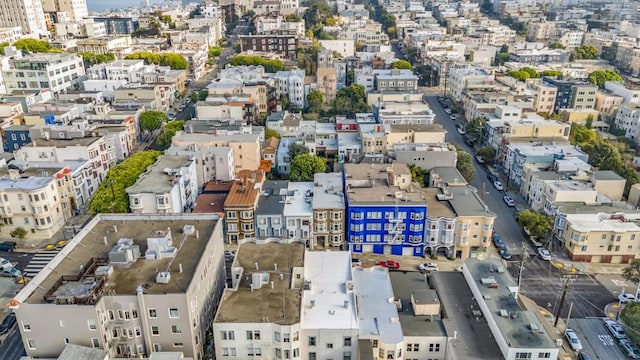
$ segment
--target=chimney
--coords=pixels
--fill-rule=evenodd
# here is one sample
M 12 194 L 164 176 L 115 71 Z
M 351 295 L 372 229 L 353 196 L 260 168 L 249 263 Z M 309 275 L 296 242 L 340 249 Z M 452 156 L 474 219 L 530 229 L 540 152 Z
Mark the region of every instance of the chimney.
M 18 169 L 9 169 L 8 171 L 10 179 L 14 180 L 18 179 L 20 174 Z

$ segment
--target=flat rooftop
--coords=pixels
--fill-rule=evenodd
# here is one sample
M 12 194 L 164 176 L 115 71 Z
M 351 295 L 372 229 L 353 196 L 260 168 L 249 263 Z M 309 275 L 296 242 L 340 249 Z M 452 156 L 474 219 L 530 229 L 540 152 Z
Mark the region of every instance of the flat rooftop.
M 255 212 L 256 216 L 265 215 L 282 215 L 284 211 L 284 204 L 283 200 L 286 195 L 289 183 L 287 180 L 269 180 L 264 183 L 258 202 L 257 208 Z
M 207 193 L 201 193 L 196 199 L 195 204 L 195 208 L 193 209 L 193 213 L 215 213 L 224 214 L 224 202 L 228 194 L 224 194 L 214 193 L 213 194 Z
M 410 205 L 417 203 L 425 204 L 426 197 L 422 192 L 420 188 L 412 184 L 406 184 L 402 187 L 395 185 L 390 185 L 388 180 L 387 169 L 393 169 L 393 175 L 406 175 L 410 176 L 409 170 L 406 164 L 398 163 L 390 164 L 344 164 L 344 170 L 346 178 L 348 200 L 350 204 L 364 204 L 362 203 L 383 204 L 396 203 L 397 206 Z M 400 195 L 399 199 L 396 195 Z
M 0 178 L 0 190 L 6 191 L 23 190 L 29 191 L 43 188 L 53 181 L 53 177 L 29 176 L 30 177 L 22 178 L 12 179 L 8 177 L 4 177 Z
M 624 233 L 628 231 L 640 231 L 640 226 L 639 222 L 640 218 L 640 214 L 626 214 L 622 215 L 599 213 L 593 213 L 591 214 L 570 214 L 566 215 L 566 220 L 572 229 L 580 232 L 601 231 L 605 231 L 619 233 Z
M 380 266 L 376 266 L 365 268 L 357 266 L 353 268 L 353 275 L 355 288 L 358 300 L 358 305 L 360 325 L 360 335 L 365 336 L 378 335 L 380 342 L 390 344 L 402 342 L 404 338 L 401 323 L 392 319 L 397 319 L 399 315 L 395 303 L 388 301 L 395 296 L 392 288 L 388 270 Z
M 395 297 L 395 299 L 401 301 L 402 307 L 399 316 L 404 336 L 428 336 L 435 337 L 439 336 L 446 337 L 447 334 L 440 318 L 440 314 L 434 316 L 426 315 L 416 315 L 411 302 L 412 292 L 416 297 L 416 294 L 428 294 L 428 301 L 433 301 L 437 299 L 437 294 L 435 290 L 431 289 L 425 280 L 425 276 L 421 273 L 416 271 L 408 272 L 390 272 L 389 275 Z
M 621 202 L 606 204 L 593 205 L 589 205 L 584 203 L 574 202 L 558 202 L 554 205 L 556 205 L 558 213 L 569 214 L 594 214 L 602 212 L 605 213 L 614 213 L 618 212 L 633 213 L 637 212 L 629 204 Z
M 545 330 L 538 317 L 531 311 L 526 311 L 516 298 L 518 286 L 516 282 L 511 276 L 500 259 L 492 258 L 481 260 L 470 258 L 464 262 L 463 273 L 468 283 L 473 282 L 469 288 L 476 287 L 482 296 L 479 300 L 485 303 L 489 311 L 484 316 L 491 316 L 496 323 L 508 345 L 512 348 L 538 349 L 543 348 L 557 348 L 554 340 Z
M 265 244 L 246 243 L 239 246 L 234 262 L 232 266 L 232 273 L 242 268 L 242 275 L 236 289 L 225 289 L 214 322 L 221 323 L 258 323 L 265 322 L 286 325 L 294 324 L 300 322 L 300 311 L 302 288 L 291 288 L 294 268 L 302 268 L 305 249 L 305 245 L 297 242 L 288 244 L 269 243 Z M 266 274 L 266 279 L 261 288 L 251 291 L 252 275 L 261 273 Z M 280 279 L 281 273 L 284 279 Z M 270 287 L 273 281 L 274 287 Z M 273 264 L 277 264 L 277 269 Z
M 146 193 L 168 193 L 175 184 L 171 181 L 177 177 L 170 172 L 178 170 L 184 166 L 186 166 L 192 161 L 189 156 L 179 155 L 161 155 L 156 162 L 152 165 L 142 174 L 139 177 L 135 184 L 126 189 L 127 193 L 131 194 Z M 182 181 L 184 180 L 178 177 L 176 181 Z
M 445 184 L 449 186 L 454 185 L 466 185 L 467 183 L 461 173 L 454 167 L 435 167 L 431 169 L 430 174 L 432 176 L 437 175 Z
M 459 360 L 502 359 L 503 357 L 484 317 L 476 315 L 480 310 L 471 291 L 467 285 L 461 272 L 449 272 L 439 271 L 431 274 L 430 281 L 436 290 L 441 302 L 443 315 L 443 323 L 446 332 L 451 338 L 456 334 L 456 340 L 452 348 L 455 354 L 455 358 Z
M 27 296 L 26 303 L 44 303 L 44 296 L 63 275 L 77 275 L 81 266 L 85 266 L 91 258 L 109 258 L 108 254 L 118 240 L 125 238 L 132 239 L 134 244 L 139 246 L 142 255 L 147 251 L 147 238 L 153 236 L 157 230 L 171 230 L 173 245 L 178 249 L 175 259 L 168 258 L 153 260 L 139 259 L 128 267 L 114 267 L 105 287 L 119 295 L 135 295 L 137 286 L 144 286 L 146 294 L 183 293 L 190 284 L 199 259 L 209 241 L 218 220 L 207 216 L 189 215 L 192 219 L 181 219 L 185 216 L 152 215 L 148 216 L 120 215 L 99 215 L 56 256 L 62 257 L 60 263 L 52 269 L 51 273 L 39 282 L 37 276 L 30 283 L 32 292 Z M 156 276 L 159 269 L 166 269 L 172 260 L 171 281 L 167 284 L 156 284 Z M 199 236 L 183 234 L 184 225 L 193 225 Z M 182 264 L 182 272 L 178 271 L 179 264 Z M 77 238 L 79 243 L 73 243 Z
M 310 282 L 310 289 L 303 291 L 302 300 L 303 298 L 301 325 L 301 329 L 359 329 L 358 318 L 354 292 L 346 287 L 353 287 L 353 281 L 351 255 L 349 251 L 336 251 L 326 252 L 314 251 L 305 253 L 304 279 Z
M 567 157 L 578 156 L 586 157 L 587 155 L 572 145 L 568 144 L 545 144 L 539 145 L 529 142 L 521 142 L 519 138 L 517 142 L 513 142 L 509 145 L 506 145 L 513 151 L 517 151 L 526 156 L 551 156 L 557 154 L 562 154 Z
M 441 192 L 439 188 L 425 188 L 421 190 L 425 193 L 427 208 L 427 216 L 430 218 L 437 218 L 441 217 L 446 218 L 451 218 L 455 217 L 455 213 L 450 205 L 448 201 L 441 201 L 437 199 L 437 194 Z
M 342 173 L 316 173 L 314 176 L 314 186 L 313 190 L 314 194 L 312 202 L 312 209 L 345 209 L 345 204 L 342 183 Z
M 81 137 L 83 138 L 63 139 L 48 139 L 50 140 L 42 139 L 32 139 L 32 142 L 23 146 L 24 147 L 59 147 L 61 148 L 73 146 L 88 146 L 101 139 L 103 137 Z
M 409 132 L 439 132 L 443 133 L 446 132 L 440 124 L 415 124 L 405 125 L 399 124 L 401 125 L 390 125 L 391 132 L 394 133 L 400 132 L 404 133 Z
M 448 200 L 455 213 L 459 216 L 477 216 L 494 217 L 496 216 L 480 198 L 475 189 L 466 186 L 464 187 L 450 187 L 446 190 L 453 196 Z
M 288 217 L 305 216 L 312 216 L 313 187 L 313 183 L 309 182 L 289 182 L 285 201 L 283 214 Z

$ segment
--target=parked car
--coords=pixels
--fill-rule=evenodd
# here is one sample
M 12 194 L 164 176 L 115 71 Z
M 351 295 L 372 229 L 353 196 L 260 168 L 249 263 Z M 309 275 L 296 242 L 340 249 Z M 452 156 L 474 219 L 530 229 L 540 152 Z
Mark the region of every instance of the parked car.
M 3 258 L 0 258 L 0 270 L 8 270 L 14 267 L 14 264 L 7 260 Z
M 514 207 L 515 206 L 515 202 L 509 195 L 503 197 L 504 202 L 510 207 Z
M 497 190 L 502 191 L 504 190 L 504 186 L 501 182 L 496 180 L 496 181 L 493 182 L 493 185 Z
M 487 178 L 491 181 L 493 182 L 494 180 L 495 182 L 496 176 L 489 172 L 487 174 Z
M 17 246 L 17 243 L 15 242 L 10 241 L 7 241 L 0 243 L 0 251 L 3 251 L 10 252 L 14 251 Z
M 445 108 L 444 111 L 445 113 L 450 114 L 451 114 L 451 109 L 447 108 Z
M 537 250 L 538 254 L 542 259 L 546 261 L 550 261 L 551 259 L 551 255 L 549 251 L 547 249 L 543 248 L 538 248 Z
M 581 343 L 576 334 L 574 330 L 568 327 L 565 333 L 565 337 L 567 340 L 572 350 L 577 351 L 581 351 L 582 347 Z
M 587 353 L 583 352 L 579 352 L 578 355 L 577 359 L 580 360 L 592 360 L 592 357 Z
M 391 270 L 395 270 L 400 268 L 400 264 L 396 261 L 392 260 L 383 260 L 385 261 L 380 261 L 379 265 L 387 268 Z
M 486 162 L 485 158 L 479 155 L 478 155 L 475 157 L 478 163 L 483 164 Z
M 362 266 L 362 262 L 360 260 L 356 258 L 352 258 L 351 261 L 352 266 Z
M 493 237 L 493 242 L 496 247 L 498 250 L 505 249 L 506 247 L 500 236 L 497 234 L 496 233 Z
M 11 269 L 2 270 L 2 272 L 0 272 L 0 276 L 5 277 L 21 278 L 22 277 L 22 273 L 19 269 L 13 268 L 9 268 Z
M 506 260 L 510 260 L 512 257 L 508 250 L 508 249 L 505 248 L 500 251 L 500 253 L 502 258 Z
M 438 271 L 439 269 L 438 265 L 434 263 L 430 262 L 426 262 L 428 263 L 423 263 L 418 266 L 418 268 L 421 272 L 425 272 Z
M 452 115 L 454 114 L 450 115 L 450 120 L 454 121 L 458 120 L 457 119 L 456 115 Z
M 634 302 L 637 300 L 635 296 L 633 294 L 627 293 L 623 293 L 618 296 L 619 303 L 625 304 L 629 302 Z
M 235 251 L 231 250 L 226 250 L 225 249 L 224 254 L 225 259 L 229 260 L 233 260 L 234 259 L 236 254 Z
M 16 320 L 15 313 L 9 313 L 11 314 L 7 315 L 0 325 L 0 335 L 4 335 L 5 334 L 16 324 Z
M 631 340 L 627 339 L 622 339 L 618 342 L 620 343 L 620 347 L 622 348 L 624 353 L 629 357 L 633 359 L 639 359 L 640 357 L 640 350 Z
M 474 145 L 474 141 L 468 138 L 467 139 L 466 137 L 465 142 L 468 146 L 472 146 Z
M 615 321 L 610 319 L 605 319 L 604 322 L 605 322 L 605 326 L 609 331 L 614 338 L 618 339 L 624 339 L 628 338 L 622 326 Z

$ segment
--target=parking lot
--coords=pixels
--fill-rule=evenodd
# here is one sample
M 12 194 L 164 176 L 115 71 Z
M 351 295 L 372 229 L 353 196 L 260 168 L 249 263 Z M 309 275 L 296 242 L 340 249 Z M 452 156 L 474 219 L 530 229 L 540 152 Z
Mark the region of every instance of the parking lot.
M 589 354 L 593 359 L 614 360 L 623 360 L 627 359 L 618 346 L 616 341 L 611 335 L 604 325 L 602 318 L 587 318 L 585 319 L 579 319 L 571 320 L 569 326 L 575 330 L 580 341 L 583 347 L 582 351 Z
M 594 276 L 586 274 L 572 274 L 568 279 L 567 274 L 556 268 L 548 261 L 544 261 L 535 255 L 526 260 L 522 275 L 521 292 L 534 300 L 540 306 L 555 314 L 564 288 L 564 281 L 571 281 L 569 289 L 561 314 L 561 318 L 566 318 L 571 303 L 573 303 L 571 318 L 605 317 L 604 309 L 606 305 L 618 300 Z M 513 278 L 518 279 L 519 261 L 510 261 L 508 268 Z

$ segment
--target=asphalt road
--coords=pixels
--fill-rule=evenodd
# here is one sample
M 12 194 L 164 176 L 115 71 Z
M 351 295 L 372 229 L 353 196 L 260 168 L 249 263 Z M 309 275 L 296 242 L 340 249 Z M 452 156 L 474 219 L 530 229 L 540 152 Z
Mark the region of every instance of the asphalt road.
M 26 354 L 19 330 L 16 324 L 7 334 L 2 336 L 1 340 L 0 349 L 0 359 L 5 360 L 19 360 L 21 357 L 26 355 Z
M 503 200 L 504 192 L 495 189 L 487 177 L 488 173 L 487 167 L 478 163 L 474 160 L 473 162 L 477 175 L 470 184 L 475 187 L 487 206 L 498 216 L 494 224 L 494 230 L 499 234 L 510 251 L 511 254 L 516 254 L 521 252 L 523 242 L 527 241 L 522 234 L 521 229 L 515 219 L 515 212 L 514 208 L 508 207 Z M 456 129 L 456 122 L 451 120 L 448 114 L 446 114 L 436 95 L 425 95 L 424 97 L 427 102 L 436 115 L 436 122 L 442 124 L 447 133 L 446 140 L 451 143 L 460 145 L 465 151 L 473 155 L 474 153 L 473 149 L 466 144 L 462 135 L 459 134 Z
M 574 274 L 569 276 L 552 265 L 550 261 L 545 261 L 534 255 L 526 259 L 522 273 L 521 292 L 532 299 L 540 306 L 556 314 L 564 287 L 565 281 L 570 281 L 569 289 L 560 315 L 565 321 L 568 314 L 570 304 L 574 303 L 570 318 L 605 317 L 604 307 L 608 304 L 617 300 L 594 276 L 587 274 Z M 510 274 L 517 280 L 520 266 L 519 261 L 512 261 L 507 264 Z
M 628 357 L 623 354 L 619 347 L 616 345 L 617 341 L 610 335 L 609 331 L 605 328 L 603 320 L 599 318 L 592 318 L 588 319 L 578 319 L 570 321 L 569 326 L 575 330 L 583 348 L 582 352 L 589 354 L 594 360 L 598 359 L 607 360 L 624 360 Z

